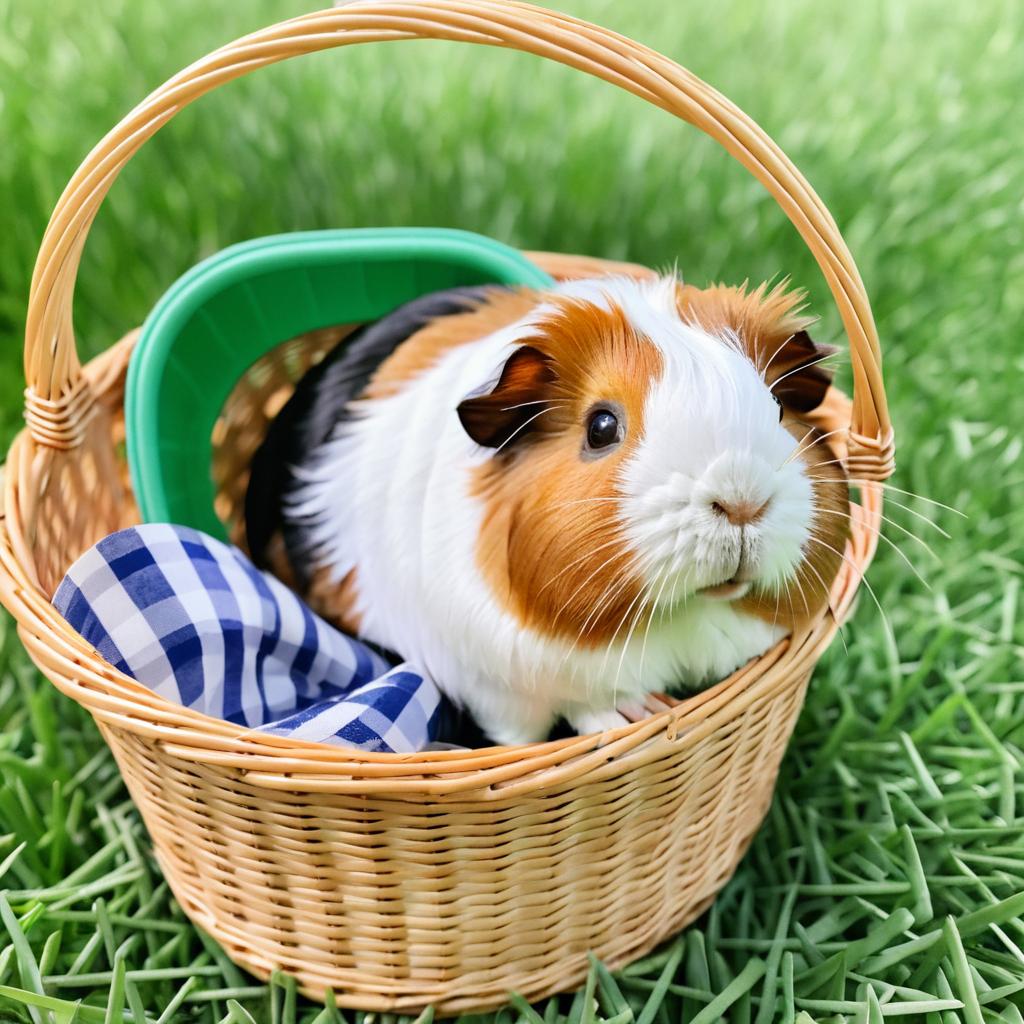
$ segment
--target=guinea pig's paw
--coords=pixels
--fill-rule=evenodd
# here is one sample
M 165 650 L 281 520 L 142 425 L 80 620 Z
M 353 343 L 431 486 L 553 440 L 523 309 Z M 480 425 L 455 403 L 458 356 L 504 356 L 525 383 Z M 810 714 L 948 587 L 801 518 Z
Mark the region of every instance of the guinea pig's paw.
M 544 706 L 542 702 L 531 702 L 521 695 L 507 695 L 491 692 L 485 704 L 471 708 L 478 723 L 488 737 L 497 744 L 507 746 L 526 745 L 546 740 L 555 718 L 549 707 Z
M 631 720 L 618 710 L 614 709 L 596 709 L 592 708 L 573 713 L 567 716 L 570 723 L 579 736 L 605 732 L 629 725 Z

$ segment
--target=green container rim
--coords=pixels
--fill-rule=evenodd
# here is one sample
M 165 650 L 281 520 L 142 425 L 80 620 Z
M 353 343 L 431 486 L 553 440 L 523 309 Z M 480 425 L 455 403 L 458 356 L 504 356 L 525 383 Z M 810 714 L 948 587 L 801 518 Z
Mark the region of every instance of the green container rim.
M 471 232 L 442 228 L 370 228 L 301 232 L 258 238 L 229 247 L 193 267 L 170 287 L 147 317 L 129 362 L 125 400 L 126 438 L 129 469 L 142 520 L 190 526 L 226 540 L 226 529 L 215 513 L 212 468 L 214 424 L 233 388 L 251 365 L 278 344 L 307 331 L 328 326 L 372 320 L 429 291 L 460 285 L 493 283 L 541 288 L 552 286 L 553 278 L 513 247 Z M 181 346 L 182 333 L 198 322 L 218 341 L 198 366 L 198 354 Z M 312 300 L 307 306 L 295 302 L 295 284 L 302 281 Z M 274 330 L 270 332 L 260 310 L 273 310 Z M 321 275 L 337 270 L 337 284 Z M 218 325 L 230 328 L 226 339 L 217 333 Z M 321 285 L 315 296 L 312 274 Z M 216 317 L 209 309 L 217 301 Z M 258 280 L 258 296 L 251 287 Z

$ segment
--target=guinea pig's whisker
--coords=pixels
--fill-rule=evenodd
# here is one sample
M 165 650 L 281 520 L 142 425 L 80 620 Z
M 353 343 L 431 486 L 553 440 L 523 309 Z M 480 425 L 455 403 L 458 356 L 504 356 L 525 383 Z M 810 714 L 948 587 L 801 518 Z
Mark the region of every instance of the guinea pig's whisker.
M 809 540 L 813 543 L 817 543 L 838 556 L 854 571 L 869 593 L 879 612 L 885 629 L 894 648 L 897 646 L 894 632 L 891 624 L 873 588 L 862 571 L 845 553 L 841 553 L 834 547 L 824 541 L 812 531 Z
M 934 550 L 924 539 L 901 524 L 879 512 L 880 518 L 886 523 L 902 532 L 924 548 L 924 549 L 935 561 L 942 561 Z M 847 519 L 850 517 L 846 514 L 835 510 L 820 508 L 816 511 L 824 512 Z M 876 527 L 864 524 L 868 528 L 891 543 L 893 542 Z
M 583 629 L 585 629 L 611 606 L 623 593 L 632 582 L 645 571 L 645 566 L 649 566 L 652 560 L 649 556 L 642 558 L 632 557 L 624 566 L 622 571 L 609 587 L 604 596 L 596 605 L 584 623 Z
M 813 432 L 815 428 L 811 427 L 801 440 L 793 451 L 781 465 L 779 470 L 812 449 L 817 444 L 822 443 L 830 437 L 836 434 L 848 431 L 849 427 L 838 428 L 822 435 L 812 441 L 809 445 L 804 446 L 807 439 Z
M 543 399 L 538 399 L 536 400 L 532 400 L 506 407 L 502 407 L 500 411 L 511 411 L 522 408 L 535 405 L 549 403 L 551 400 Z
M 794 335 L 790 333 L 781 343 L 773 353 L 771 357 L 761 370 L 761 374 L 762 380 L 766 380 L 767 373 L 775 359 L 791 341 Z
M 631 616 L 638 602 L 641 602 L 640 607 L 642 610 L 643 605 L 641 600 L 644 596 L 649 587 L 641 587 L 636 594 L 623 613 L 617 626 L 608 643 L 606 650 L 604 659 L 602 660 L 601 669 L 602 675 L 607 665 L 607 660 L 617 640 L 619 633 Z
M 642 601 L 635 610 L 630 621 L 630 625 L 622 645 L 612 684 L 612 697 L 613 705 L 617 707 L 619 700 L 620 679 L 630 644 L 637 626 L 642 619 L 643 613 L 647 606 L 647 601 Z
M 803 446 L 808 439 L 814 433 L 815 427 L 809 427 L 807 431 L 799 441 L 793 451 L 780 466 L 779 469 L 788 464 L 796 458 L 802 453 Z
M 816 469 L 822 468 L 833 465 L 844 465 L 846 460 L 842 458 L 834 458 L 836 459 L 813 463 L 811 468 Z M 831 483 L 839 483 L 839 480 L 832 480 Z M 809 450 L 815 446 L 811 445 L 808 449 Z
M 590 548 L 580 556 L 561 569 L 544 584 L 538 592 L 538 597 L 550 586 L 554 584 L 560 577 L 580 563 L 614 544 L 622 542 L 622 538 L 617 535 L 594 548 Z
M 618 555 L 613 553 L 584 578 L 584 579 L 573 591 L 555 614 L 554 618 L 556 622 L 560 619 L 562 615 L 577 596 L 595 576 L 613 564 Z
M 642 591 L 643 599 L 637 607 L 630 626 L 622 646 L 613 687 L 613 695 L 617 696 L 619 680 L 629 646 L 635 632 L 645 612 L 649 612 L 648 617 L 648 627 L 654 616 L 654 609 L 660 596 L 660 590 L 652 605 L 650 600 L 655 588 L 663 578 L 667 578 L 668 566 L 662 566 L 658 571 L 648 587 Z M 642 670 L 646 644 L 646 632 L 644 645 L 642 649 L 640 669 Z
M 581 639 L 585 631 L 610 607 L 635 579 L 637 568 L 634 560 L 629 560 L 614 577 L 585 620 L 579 634 Z
M 795 448 L 790 454 L 775 470 L 778 471 L 795 461 L 813 449 L 818 440 L 822 441 L 826 440 L 827 435 L 807 443 L 806 442 L 815 428 L 811 428 L 800 440 Z M 813 468 L 817 468 L 822 463 L 814 463 Z
M 887 524 L 895 528 L 908 537 L 913 540 L 925 550 L 933 560 L 941 564 L 942 560 L 935 551 L 924 538 L 916 534 L 900 523 L 889 517 L 879 513 L 881 520 Z M 877 532 L 878 536 L 886 536 L 877 528 L 869 527 L 869 529 L 873 529 Z
M 604 598 L 603 605 L 609 607 L 617 595 L 622 593 L 630 581 L 630 574 L 624 571 L 613 582 Z M 587 634 L 591 624 L 596 623 L 599 613 L 592 612 L 588 617 L 577 633 L 566 657 L 578 648 Z M 588 684 L 588 693 L 592 687 Z
M 770 385 L 769 390 L 771 393 L 783 381 L 796 373 L 801 372 L 811 367 L 836 357 L 839 353 L 829 353 L 814 360 L 803 363 L 779 377 Z
M 800 571 L 805 567 L 812 572 L 821 586 L 826 606 L 831 612 L 831 592 L 821 576 L 809 559 L 804 561 L 797 575 L 799 580 Z M 844 627 L 835 616 L 833 612 L 839 634 L 844 647 L 845 652 L 849 657 L 849 650 L 846 639 Z
M 884 480 L 860 480 L 851 478 L 847 482 L 860 486 L 871 485 L 883 487 L 886 493 L 886 501 L 897 508 L 904 510 L 928 523 L 933 529 L 937 529 L 944 538 L 949 539 L 947 532 L 936 522 L 923 513 L 892 498 L 893 494 L 902 495 L 941 509 L 945 512 L 950 512 L 964 519 L 969 518 L 967 513 L 953 507 L 915 493 L 910 490 L 904 490 L 889 483 Z
M 798 576 L 805 569 L 813 574 L 820 585 L 822 589 L 825 600 L 829 602 L 831 592 L 824 580 L 813 564 L 810 559 L 805 559 L 798 569 Z
M 926 589 L 931 592 L 932 588 L 903 550 L 889 537 L 877 527 L 865 524 L 869 530 L 878 538 L 885 541 L 891 546 L 906 564 L 913 574 Z M 887 523 L 900 529 L 910 537 L 924 546 L 925 550 L 934 558 L 938 557 L 935 553 L 922 539 L 891 520 L 883 517 Z M 833 510 L 821 509 L 818 511 L 829 512 L 834 515 L 843 515 Z
M 849 433 L 850 426 L 843 426 L 824 433 L 819 436 L 813 438 L 809 444 L 796 454 L 800 455 L 804 454 L 815 446 L 821 444 L 830 438 L 838 434 Z
M 541 416 L 558 408 L 564 407 L 567 403 L 560 403 L 541 410 L 527 419 L 508 436 L 495 450 L 494 454 L 496 455 L 529 425 Z
M 592 620 L 596 620 L 602 609 L 613 601 L 618 594 L 622 592 L 629 583 L 635 566 L 628 562 L 613 578 L 606 590 L 584 622 L 573 641 L 563 656 L 555 673 L 560 672 L 565 663 L 581 642 L 586 631 Z M 588 694 L 591 686 L 588 683 Z
M 805 594 L 803 588 L 799 583 L 799 568 L 795 580 L 797 584 L 796 589 L 801 599 L 807 618 L 810 619 L 811 615 L 810 608 Z M 791 612 L 795 612 L 791 592 L 792 588 L 786 588 L 786 598 Z M 805 558 L 804 564 L 809 564 Z
M 629 628 L 623 641 L 612 686 L 613 704 L 617 705 L 618 699 L 619 682 L 630 642 L 637 625 L 647 605 L 646 597 L 653 591 L 653 583 L 641 592 L 645 599 L 640 601 L 631 615 Z
M 629 584 L 636 574 L 640 570 L 641 560 L 630 554 L 621 566 L 613 573 L 610 581 L 583 622 L 574 642 L 573 647 L 581 641 L 587 629 L 617 597 Z M 613 559 L 609 558 L 604 565 L 610 564 Z
M 550 511 L 558 511 L 567 507 L 576 506 L 587 504 L 608 503 L 618 503 L 622 500 L 617 497 L 598 496 L 571 500 L 551 506 Z
M 773 631 L 777 627 L 778 619 L 780 614 L 783 590 L 781 586 L 777 588 L 776 595 L 776 603 L 772 626 Z M 787 592 L 787 602 L 789 602 L 788 591 Z
M 677 571 L 668 600 L 661 608 L 660 620 L 663 625 L 669 611 L 675 606 L 675 600 L 680 580 L 680 575 Z
M 951 539 L 950 534 L 937 523 L 922 513 L 886 494 L 886 501 L 891 505 L 906 511 L 934 529 L 946 539 Z M 963 513 L 937 502 L 930 502 L 933 504 L 957 513 L 966 519 Z M 831 482 L 822 478 L 810 477 L 810 481 L 824 483 Z M 925 501 L 931 500 L 918 495 L 911 495 Z M 848 481 L 857 484 L 871 481 Z M 897 493 L 907 493 L 900 492 L 897 488 Z
M 808 620 L 811 618 L 811 610 L 807 599 L 807 595 L 802 586 L 798 586 L 797 590 L 801 598 L 801 601 L 804 607 Z
M 556 575 L 545 582 L 537 593 L 538 597 L 562 575 L 587 558 L 618 542 L 622 542 L 620 537 L 614 537 L 594 548 L 589 549 L 581 556 L 568 565 L 562 567 Z M 494 558 L 506 556 L 504 548 L 497 548 L 489 553 L 484 563 L 489 566 Z
M 876 481 L 852 478 L 848 482 L 858 485 L 872 484 L 879 485 L 888 490 L 906 496 L 911 497 L 953 513 L 965 519 L 969 518 L 967 514 L 956 508 L 915 492 L 899 488 L 887 481 Z
M 651 628 L 655 617 L 653 613 L 649 615 L 644 634 L 641 650 L 641 654 L 638 673 L 641 680 L 643 679 L 643 675 L 647 646 Z M 657 608 L 669 578 L 667 566 L 661 570 L 662 580 L 661 586 L 656 597 L 654 598 L 653 609 Z
M 936 522 L 922 513 L 905 504 L 887 495 L 886 499 L 889 504 L 906 512 L 912 515 L 938 532 L 944 539 L 951 539 L 950 534 Z

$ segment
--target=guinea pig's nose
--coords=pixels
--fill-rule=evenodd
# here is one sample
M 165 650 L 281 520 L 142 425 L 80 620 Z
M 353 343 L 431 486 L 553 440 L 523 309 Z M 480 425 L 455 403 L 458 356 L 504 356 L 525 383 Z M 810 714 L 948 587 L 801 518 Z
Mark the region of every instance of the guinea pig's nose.
M 757 501 L 727 501 L 716 499 L 711 502 L 711 508 L 713 512 L 727 519 L 732 525 L 741 526 L 752 524 L 762 517 L 769 503 L 769 499 L 759 504 Z

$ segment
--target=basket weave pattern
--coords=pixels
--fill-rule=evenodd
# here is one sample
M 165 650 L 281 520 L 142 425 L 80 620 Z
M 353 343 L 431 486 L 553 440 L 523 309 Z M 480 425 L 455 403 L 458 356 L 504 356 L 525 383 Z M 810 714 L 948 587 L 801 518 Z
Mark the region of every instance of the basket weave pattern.
M 261 975 L 283 967 L 314 997 L 330 986 L 343 1006 L 412 1011 L 433 1002 L 443 1013 L 494 1006 L 512 989 L 533 1000 L 580 983 L 591 950 L 613 967 L 639 956 L 702 912 L 734 870 L 764 814 L 813 666 L 848 612 L 874 548 L 881 515 L 881 486 L 867 481 L 852 507 L 853 534 L 828 615 L 716 686 L 645 721 L 607 733 L 521 747 L 404 755 L 371 754 L 255 735 L 166 702 L 106 664 L 54 611 L 48 597 L 74 558 L 106 534 L 138 520 L 123 457 L 123 387 L 133 334 L 83 368 L 75 352 L 70 303 L 79 256 L 92 218 L 121 166 L 176 110 L 224 80 L 288 56 L 364 41 L 429 37 L 514 47 L 568 64 L 627 89 L 703 129 L 721 142 L 763 182 L 806 239 L 832 289 L 850 339 L 855 391 L 852 403 L 834 390 L 817 418 L 824 430 L 849 430 L 839 447 L 856 479 L 881 481 L 892 469 L 892 442 L 873 320 L 855 265 L 821 201 L 767 136 L 721 96 L 670 61 L 633 42 L 553 12 L 499 0 L 438 0 L 432 4 L 371 2 L 306 16 L 232 43 L 182 72 L 132 112 L 88 156 L 55 208 L 36 264 L 26 336 L 27 425 L 8 453 L 0 528 L 0 599 L 13 612 L 28 652 L 57 687 L 90 710 L 111 748 L 152 837 L 161 868 L 186 912 L 222 943 L 234 960 Z M 309 362 L 339 335 L 320 331 L 281 346 L 241 381 L 215 430 L 217 510 L 228 524 L 237 522 L 248 460 L 265 424 Z M 585 275 L 610 266 L 588 257 L 537 254 L 536 258 L 558 278 Z

